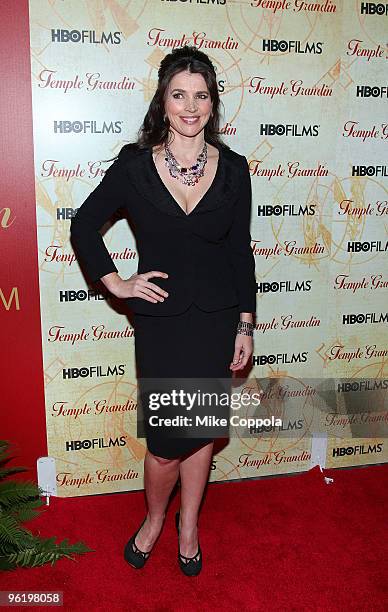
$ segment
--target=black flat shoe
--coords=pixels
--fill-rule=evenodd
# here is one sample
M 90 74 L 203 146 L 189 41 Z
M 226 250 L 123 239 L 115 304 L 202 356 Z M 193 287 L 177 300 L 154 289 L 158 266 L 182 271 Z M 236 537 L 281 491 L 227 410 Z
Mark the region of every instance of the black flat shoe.
M 180 568 L 186 576 L 195 576 L 199 574 L 202 568 L 202 552 L 198 540 L 198 550 L 196 554 L 192 557 L 186 557 L 180 553 L 179 546 L 179 522 L 180 512 L 178 511 L 175 516 L 175 521 L 176 527 L 178 534 L 178 560 Z
M 124 550 L 124 558 L 130 565 L 136 569 L 141 569 L 145 564 L 152 550 L 148 552 L 144 552 L 139 549 L 135 543 L 135 539 L 140 530 L 146 521 L 147 515 L 140 526 L 136 532 L 130 539 L 127 543 Z

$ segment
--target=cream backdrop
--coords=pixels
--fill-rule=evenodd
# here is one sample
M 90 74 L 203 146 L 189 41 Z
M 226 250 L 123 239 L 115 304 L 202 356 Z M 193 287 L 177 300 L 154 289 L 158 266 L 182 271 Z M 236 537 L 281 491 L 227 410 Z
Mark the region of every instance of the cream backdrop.
M 136 388 L 133 329 L 126 315 L 85 283 L 69 241 L 70 217 L 99 182 L 111 159 L 125 143 L 134 139 L 156 87 L 159 62 L 175 46 L 188 42 L 208 53 L 216 68 L 224 113 L 222 126 L 225 141 L 250 161 L 253 198 L 251 231 L 258 283 L 254 365 L 248 379 L 239 383 L 249 393 L 279 378 L 305 389 L 310 380 L 377 379 L 383 386 L 373 410 L 364 411 L 362 404 L 352 417 L 331 421 L 322 412 L 321 435 L 329 434 L 326 465 L 336 467 L 387 461 L 386 427 L 387 329 L 387 136 L 387 5 L 353 0 L 309 2 L 287 1 L 47 0 L 30 0 L 31 57 L 42 334 L 44 365 L 48 452 L 56 461 L 58 496 L 72 496 L 143 488 L 142 469 L 146 441 L 136 438 Z M 272 407 L 292 431 L 289 437 L 261 434 L 236 437 L 214 457 L 210 479 L 217 481 L 309 470 L 314 425 L 301 401 L 295 412 L 287 412 L 287 401 L 274 402 Z M 103 236 L 123 278 L 137 271 L 136 244 L 126 219 L 119 219 Z M 355 438 L 353 423 L 369 423 L 362 438 Z M 344 321 L 342 316 L 371 314 L 372 320 Z M 355 176 L 358 166 L 368 166 L 367 176 Z M 363 243 L 361 252 L 349 251 L 357 243 Z

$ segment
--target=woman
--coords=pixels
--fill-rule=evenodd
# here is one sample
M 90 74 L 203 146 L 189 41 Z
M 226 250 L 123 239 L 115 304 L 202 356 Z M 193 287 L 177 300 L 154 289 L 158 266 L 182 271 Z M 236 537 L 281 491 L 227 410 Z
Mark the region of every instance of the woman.
M 191 378 L 211 380 L 231 378 L 233 372 L 244 369 L 253 351 L 253 318 L 256 308 L 256 283 L 250 232 L 251 188 L 247 160 L 220 141 L 219 134 L 219 99 L 215 70 L 209 58 L 194 47 L 186 46 L 174 50 L 162 60 L 158 74 L 158 86 L 138 134 L 137 142 L 124 146 L 99 185 L 81 206 L 72 221 L 71 232 L 73 246 L 92 281 L 101 280 L 113 295 L 126 300 L 134 311 L 135 355 L 143 407 L 147 450 L 144 462 L 144 481 L 148 513 L 125 547 L 124 558 L 135 568 L 143 567 L 162 529 L 170 494 L 179 477 L 181 482 L 181 509 L 176 515 L 179 566 L 186 576 L 198 575 L 202 566 L 202 554 L 198 538 L 198 512 L 209 473 L 214 437 L 191 436 L 187 427 L 175 428 L 173 433 L 149 426 L 150 410 L 143 398 L 148 398 L 144 380 Z M 121 278 L 98 231 L 119 207 L 127 208 L 133 221 L 139 256 L 138 272 L 126 280 Z

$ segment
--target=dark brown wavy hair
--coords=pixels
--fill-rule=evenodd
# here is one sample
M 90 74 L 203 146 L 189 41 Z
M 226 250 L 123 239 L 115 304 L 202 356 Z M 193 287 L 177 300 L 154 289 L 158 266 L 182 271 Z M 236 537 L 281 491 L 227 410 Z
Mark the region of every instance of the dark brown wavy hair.
M 220 99 L 218 91 L 216 74 L 214 66 L 208 56 L 193 46 L 186 45 L 175 49 L 163 58 L 158 69 L 158 85 L 142 124 L 138 131 L 136 145 L 140 148 L 146 148 L 159 145 L 167 141 L 170 134 L 168 116 L 164 121 L 164 104 L 167 88 L 172 77 L 179 72 L 187 70 L 192 73 L 198 73 L 202 75 L 207 85 L 212 103 L 212 114 L 204 128 L 204 135 L 206 142 L 215 145 L 220 145 L 229 148 L 220 138 Z

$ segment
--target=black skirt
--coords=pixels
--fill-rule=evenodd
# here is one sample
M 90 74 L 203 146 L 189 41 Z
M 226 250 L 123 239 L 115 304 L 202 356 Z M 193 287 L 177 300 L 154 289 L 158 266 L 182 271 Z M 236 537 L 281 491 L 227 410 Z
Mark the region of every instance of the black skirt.
M 203 311 L 193 303 L 186 311 L 177 315 L 165 316 L 158 316 L 135 313 L 133 319 L 135 334 L 135 354 L 138 382 L 138 430 L 141 421 L 148 449 L 152 454 L 164 458 L 176 458 L 191 452 L 212 441 L 216 437 L 201 437 L 197 431 L 211 431 L 183 425 L 179 427 L 151 427 L 148 423 L 149 416 L 157 413 L 150 410 L 148 400 L 150 389 L 155 393 L 155 387 L 162 392 L 166 391 L 177 378 L 193 382 L 202 381 L 200 389 L 212 389 L 223 392 L 230 391 L 232 375 L 229 365 L 233 359 L 235 341 L 240 308 L 235 306 L 212 312 Z M 189 415 L 194 418 L 196 413 L 195 407 L 189 413 L 180 406 L 174 407 L 169 406 L 168 413 L 158 408 L 157 416 Z M 217 406 L 216 415 L 229 420 L 229 405 Z M 218 436 L 221 428 L 217 428 L 217 437 L 228 438 L 229 427 L 222 429 L 222 436 Z M 161 380 L 166 380 L 168 385 L 161 384 Z

